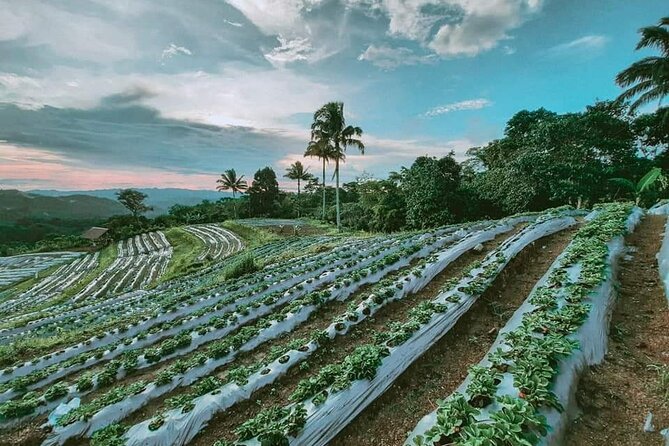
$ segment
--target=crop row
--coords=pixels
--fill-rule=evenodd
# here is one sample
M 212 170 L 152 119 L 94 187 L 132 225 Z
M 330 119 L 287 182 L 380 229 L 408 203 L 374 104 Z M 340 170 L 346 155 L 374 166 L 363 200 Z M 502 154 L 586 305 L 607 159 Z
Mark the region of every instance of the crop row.
M 374 250 L 357 250 L 357 256 L 349 251 L 345 261 L 326 267 L 329 271 L 324 272 L 319 268 L 309 276 L 299 276 L 301 282 L 294 284 L 294 289 L 285 291 L 272 289 L 266 285 L 259 292 L 240 292 L 230 294 L 211 305 L 200 309 L 197 312 L 156 325 L 147 330 L 145 324 L 128 327 L 123 333 L 116 331 L 105 336 L 91 339 L 89 344 L 83 343 L 37 362 L 33 361 L 11 370 L 12 380 L 7 373 L 0 378 L 6 383 L 1 386 L 2 390 L 23 389 L 29 386 L 43 385 L 48 382 L 77 370 L 88 367 L 104 359 L 111 359 L 123 352 L 150 345 L 160 339 L 190 329 L 198 338 L 219 328 L 223 315 L 238 307 L 245 308 L 264 298 L 266 302 L 275 301 L 255 311 L 257 317 L 264 315 L 277 306 L 318 286 L 335 280 L 339 275 L 368 263 L 409 243 L 413 238 L 404 238 L 403 242 L 393 247 L 393 243 L 383 244 Z M 245 322 L 238 320 L 237 325 Z
M 167 267 L 172 254 L 172 248 L 163 233 L 159 231 L 138 236 L 118 243 L 118 256 L 110 266 L 71 299 L 75 302 L 84 299 L 88 302 L 105 297 L 110 294 L 116 294 L 145 287 L 161 276 Z
M 8 285 L 32 277 L 39 272 L 54 265 L 72 260 L 80 255 L 80 253 L 70 252 L 57 252 L 51 253 L 30 254 L 7 257 L 0 257 L 0 287 Z
M 315 333 L 312 340 L 295 340 L 281 347 L 274 347 L 266 357 L 252 365 L 238 367 L 228 372 L 226 379 L 208 378 L 197 383 L 191 393 L 169 402 L 173 409 L 156 415 L 152 420 L 148 420 L 131 427 L 127 435 L 127 445 L 151 445 L 164 444 L 167 437 L 175 445 L 185 444 L 197 434 L 215 414 L 247 398 L 258 389 L 271 384 L 290 369 L 302 363 L 323 345 L 328 345 L 334 337 L 346 335 L 352 327 L 372 318 L 381 309 L 390 303 L 419 291 L 452 262 L 477 245 L 493 238 L 498 234 L 509 231 L 513 226 L 511 222 L 492 226 L 472 233 L 432 254 L 393 280 L 382 279 L 356 303 L 351 303 L 345 313 L 335 316 L 328 327 Z M 421 311 L 426 306 L 420 305 L 416 311 Z M 455 236 L 448 241 L 458 240 Z
M 407 264 L 412 257 L 421 250 L 420 245 L 410 245 L 405 248 L 382 257 L 378 260 L 339 279 L 328 289 L 309 293 L 298 299 L 291 300 L 290 304 L 282 310 L 259 320 L 254 324 L 209 345 L 205 353 L 195 356 L 187 363 L 176 363 L 171 367 L 160 372 L 157 382 L 146 384 L 146 388 L 134 397 L 132 403 L 125 398 L 117 402 L 122 393 L 127 398 L 129 386 L 114 389 L 97 400 L 73 410 L 58 421 L 62 428 L 58 435 L 61 439 L 65 436 L 80 435 L 83 431 L 93 431 L 100 422 L 107 422 L 110 413 L 119 418 L 122 412 L 129 412 L 144 404 L 149 400 L 170 390 L 179 385 L 187 385 L 218 367 L 233 360 L 238 351 L 251 349 L 260 344 L 292 329 L 307 318 L 309 314 L 328 301 L 346 298 L 363 284 L 375 281 L 394 269 Z M 429 239 L 424 241 L 430 248 L 422 251 L 423 256 L 440 243 L 439 239 Z M 110 401 L 118 406 L 107 407 Z M 92 416 L 94 418 L 90 423 L 86 420 Z
M 177 293 L 191 295 L 195 293 L 201 294 L 216 288 L 225 288 L 214 279 L 220 269 L 225 266 L 225 262 L 220 262 L 207 269 L 207 273 L 198 273 L 182 279 L 175 279 L 151 291 L 143 299 L 141 294 L 116 296 L 113 300 L 92 304 L 81 302 L 74 303 L 70 301 L 60 305 L 37 312 L 17 315 L 6 319 L 5 323 L 8 329 L 0 330 L 0 337 L 16 333 L 26 333 L 31 330 L 49 323 L 56 322 L 84 313 L 89 314 L 93 313 L 101 318 L 117 314 L 116 308 L 122 308 L 135 312 L 143 307 L 142 303 L 153 305 L 161 303 L 168 297 Z M 253 256 L 267 258 L 269 262 L 280 253 L 291 247 L 304 248 L 322 241 L 317 239 L 307 241 L 297 240 L 275 242 L 255 248 L 251 252 Z M 243 283 L 235 286 L 243 286 L 244 280 L 238 280 L 229 284 Z M 56 315 L 43 316 L 44 314 L 56 312 Z M 76 324 L 80 323 L 75 319 L 71 319 Z M 263 269 L 271 273 L 271 268 Z M 58 329 L 62 330 L 63 326 L 59 324 Z
M 613 280 L 618 259 L 621 255 L 623 244 L 622 236 L 634 227 L 640 216 L 639 210 L 623 204 L 611 204 L 591 214 L 591 221 L 582 228 L 540 281 L 501 332 L 486 358 L 471 368 L 468 377 L 456 392 L 440 403 L 438 409 L 421 420 L 408 438 L 406 445 L 479 444 L 547 445 L 560 444 L 567 422 L 565 407 L 573 406 L 574 390 L 579 373 L 586 367 L 602 360 L 606 350 L 608 317 L 614 300 Z
M 209 224 L 205 225 L 184 226 L 185 230 L 195 236 L 203 243 L 205 248 L 202 253 L 198 258 L 199 262 L 206 259 L 217 260 L 226 257 L 242 249 L 243 247 L 242 241 L 233 233 L 215 224 Z
M 76 283 L 80 278 L 95 268 L 98 264 L 98 253 L 81 256 L 72 262 L 62 266 L 26 291 L 20 294 L 14 299 L 9 300 L 0 304 L 0 312 L 6 313 L 10 312 L 23 305 L 37 305 L 57 296 L 64 290 Z
M 489 286 L 513 257 L 528 245 L 539 238 L 563 229 L 575 223 L 572 217 L 558 217 L 539 220 L 506 241 L 482 261 L 474 265 L 460 278 L 447 283 L 446 287 L 434 300 L 408 312 L 406 322 L 394 325 L 374 336 L 375 342 L 358 346 L 355 351 L 339 362 L 327 365 L 312 377 L 300 382 L 290 396 L 291 403 L 266 410 L 239 426 L 236 431 L 238 444 L 287 444 L 291 437 L 290 444 L 309 445 L 325 444 L 373 400 L 385 391 L 406 368 L 447 332 Z

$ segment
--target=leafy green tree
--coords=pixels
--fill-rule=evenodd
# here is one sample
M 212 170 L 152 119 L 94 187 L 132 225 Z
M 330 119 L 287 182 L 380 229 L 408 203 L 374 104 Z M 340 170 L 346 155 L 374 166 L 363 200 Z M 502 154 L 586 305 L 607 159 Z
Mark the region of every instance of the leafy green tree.
M 145 201 L 148 197 L 147 195 L 134 189 L 123 189 L 116 193 L 117 199 L 121 204 L 129 210 L 135 219 L 138 219 L 141 214 L 153 210 L 151 206 L 146 205 Z
M 237 177 L 236 169 L 227 169 L 221 176 L 217 181 L 218 184 L 217 189 L 219 191 L 224 191 L 231 190 L 233 195 L 233 200 L 237 199 L 236 198 L 236 193 L 244 193 L 248 188 L 247 182 L 243 179 L 244 176 Z M 237 211 L 236 202 L 235 200 L 234 213 L 234 218 L 237 219 Z
M 646 57 L 634 63 L 629 67 L 618 74 L 615 81 L 622 87 L 627 89 L 620 95 L 619 100 L 624 101 L 637 98 L 630 106 L 630 111 L 634 112 L 642 106 L 655 101 L 660 101 L 669 94 L 669 17 L 662 17 L 657 25 L 645 27 L 640 29 L 641 38 L 635 49 L 656 48 L 660 50 L 660 55 Z M 669 118 L 669 109 L 664 109 L 663 118 L 665 124 Z
M 273 169 L 268 167 L 259 170 L 255 173 L 252 185 L 248 188 L 249 206 L 252 215 L 256 217 L 269 217 L 274 216 L 278 205 L 279 195 L 279 188 L 276 174 Z
M 300 203 L 301 185 L 301 181 L 306 181 L 311 180 L 312 176 L 300 161 L 296 161 L 291 165 L 287 169 L 286 173 L 284 177 L 297 181 L 297 213 L 298 219 L 300 216 Z
M 458 192 L 461 170 L 452 153 L 444 157 L 439 158 L 423 156 L 416 159 L 409 169 L 402 167 L 402 177 L 401 186 L 405 197 L 407 210 L 406 215 L 407 225 L 411 228 L 426 228 L 455 222 L 455 210 L 459 205 Z
M 339 181 L 340 175 L 339 168 L 340 162 L 345 162 L 345 151 L 348 146 L 356 146 L 363 155 L 365 146 L 359 138 L 362 134 L 362 129 L 346 124 L 344 113 L 344 104 L 341 102 L 329 102 L 316 111 L 314 115 L 314 121 L 312 125 L 312 141 L 315 134 L 318 139 L 328 139 L 334 150 L 333 156 L 335 164 L 336 190 L 336 198 L 337 228 L 341 231 L 340 193 Z
M 581 206 L 584 202 L 590 204 L 614 195 L 616 188 L 608 179 L 615 177 L 633 178 L 641 176 L 647 167 L 637 155 L 637 148 L 631 121 L 622 104 L 614 102 L 598 102 L 581 113 L 571 113 L 560 115 L 541 109 L 532 112 L 520 111 L 509 121 L 503 138 L 493 141 L 484 147 L 474 149 L 472 153 L 480 164 L 479 172 L 471 184 L 483 198 L 497 204 L 504 213 L 510 213 L 544 209 L 548 207 L 565 204 Z

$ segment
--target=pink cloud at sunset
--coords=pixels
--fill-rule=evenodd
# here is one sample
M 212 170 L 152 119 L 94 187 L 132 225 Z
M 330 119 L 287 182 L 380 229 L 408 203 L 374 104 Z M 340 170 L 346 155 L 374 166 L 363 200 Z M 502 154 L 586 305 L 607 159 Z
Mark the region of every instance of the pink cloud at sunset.
M 136 168 L 131 170 L 113 169 L 103 166 L 95 167 L 87 166 L 54 153 L 33 148 L 22 147 L 0 142 L 0 187 L 26 190 L 40 188 L 48 188 L 74 190 L 132 187 L 169 187 L 193 189 L 212 189 L 216 179 L 216 175 L 198 174 L 184 174 L 155 169 L 144 169 Z

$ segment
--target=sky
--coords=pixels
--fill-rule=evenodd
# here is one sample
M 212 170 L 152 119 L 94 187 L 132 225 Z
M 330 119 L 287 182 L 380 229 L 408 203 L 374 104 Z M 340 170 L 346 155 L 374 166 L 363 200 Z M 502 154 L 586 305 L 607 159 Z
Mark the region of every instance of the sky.
M 651 25 L 669 13 L 666 0 L 79 0 L 0 0 L 0 188 L 80 190 L 125 187 L 172 187 L 212 189 L 219 174 L 229 167 L 251 179 L 255 171 L 268 165 L 276 170 L 282 187 L 295 188 L 283 175 L 288 166 L 299 159 L 319 174 L 319 160 L 304 157 L 313 112 L 328 101 L 344 101 L 347 123 L 363 128 L 364 155 L 351 148 L 341 174 L 344 182 L 366 174 L 381 178 L 423 155 L 442 156 L 452 151 L 462 160 L 467 149 L 501 137 L 506 121 L 517 111 L 542 107 L 561 113 L 579 111 L 598 99 L 613 99 L 621 92 L 614 82 L 615 74 L 648 53 L 634 51 L 640 27 Z

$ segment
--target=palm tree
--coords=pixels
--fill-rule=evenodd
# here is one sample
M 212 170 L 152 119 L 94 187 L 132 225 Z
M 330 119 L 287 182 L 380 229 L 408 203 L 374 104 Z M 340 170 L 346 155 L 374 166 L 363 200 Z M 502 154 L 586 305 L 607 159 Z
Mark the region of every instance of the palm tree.
M 619 100 L 627 100 L 638 97 L 630 106 L 630 111 L 633 112 L 643 105 L 650 103 L 656 100 L 661 101 L 669 92 L 669 17 L 665 17 L 660 20 L 659 25 L 640 28 L 641 39 L 637 45 L 635 50 L 657 47 L 660 51 L 660 55 L 647 57 L 637 61 L 617 75 L 616 82 L 622 87 L 627 89 L 619 96 Z M 669 117 L 669 108 L 666 113 L 665 118 Z
M 322 219 L 325 220 L 326 204 L 326 186 L 325 181 L 326 165 L 329 161 L 334 159 L 334 147 L 331 145 L 329 137 L 321 132 L 312 132 L 312 140 L 310 141 L 304 156 L 315 157 L 322 160 Z
M 297 161 L 288 167 L 284 176 L 285 177 L 297 181 L 297 213 L 298 219 L 300 216 L 300 201 L 301 185 L 301 181 L 307 181 L 312 178 L 312 176 L 300 161 Z
M 242 193 L 248 189 L 247 181 L 243 180 L 244 176 L 243 175 L 238 178 L 235 169 L 227 169 L 221 176 L 217 181 L 218 184 L 217 189 L 219 191 L 224 191 L 231 190 L 235 201 L 233 208 L 234 212 L 234 218 L 237 219 L 237 206 L 235 198 L 237 192 Z
M 343 102 L 329 102 L 316 111 L 314 115 L 314 121 L 312 125 L 312 140 L 314 140 L 314 136 L 328 138 L 333 148 L 333 158 L 335 162 L 336 192 L 336 218 L 338 230 L 341 230 L 339 188 L 339 164 L 345 160 L 345 151 L 348 146 L 356 146 L 364 155 L 364 145 L 358 137 L 362 136 L 362 128 L 346 125 L 344 113 L 344 106 Z

